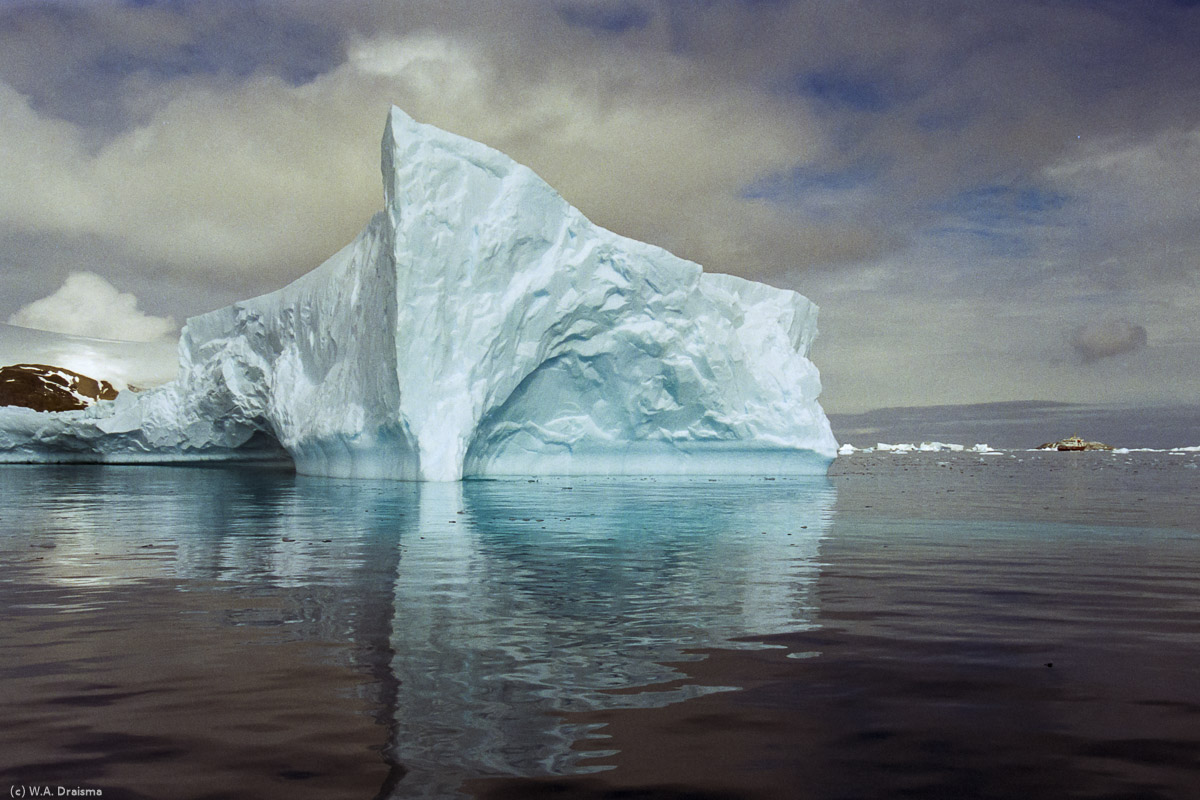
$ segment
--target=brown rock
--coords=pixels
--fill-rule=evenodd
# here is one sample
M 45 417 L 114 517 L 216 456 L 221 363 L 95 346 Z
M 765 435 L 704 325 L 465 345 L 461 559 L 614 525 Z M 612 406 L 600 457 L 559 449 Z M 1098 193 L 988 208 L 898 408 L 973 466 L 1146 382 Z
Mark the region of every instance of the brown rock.
M 42 411 L 63 411 L 83 409 L 100 400 L 111 400 L 117 396 L 117 391 L 109 382 L 92 378 L 64 368 L 37 364 L 18 364 L 0 368 L 0 406 L 20 406 Z

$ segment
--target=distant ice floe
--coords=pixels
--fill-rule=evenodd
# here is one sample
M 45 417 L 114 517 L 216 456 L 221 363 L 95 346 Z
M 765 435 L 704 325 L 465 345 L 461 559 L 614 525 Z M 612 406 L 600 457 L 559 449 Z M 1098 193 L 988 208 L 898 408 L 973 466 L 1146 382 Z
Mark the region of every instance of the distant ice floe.
M 872 453 L 876 452 L 899 453 L 924 452 L 958 452 L 977 453 L 987 455 L 998 455 L 1007 452 L 1056 452 L 1033 448 L 1017 450 L 994 448 L 985 443 L 978 443 L 969 447 L 961 444 L 934 442 L 908 443 L 878 443 L 873 447 L 858 448 L 846 442 L 839 447 L 838 454 L 843 456 L 858 453 Z M 1200 453 L 1200 446 L 1182 446 L 1166 449 L 1142 448 L 1117 448 L 1108 452 L 1112 454 L 1148 453 L 1162 453 L 1180 455 Z
M 983 454 L 1000 454 L 1004 452 L 985 443 L 978 443 L 970 447 L 961 444 L 937 442 L 923 442 L 919 444 L 905 443 L 892 444 L 888 443 L 877 443 L 874 447 L 858 448 L 848 443 L 842 444 L 838 451 L 838 455 L 850 455 L 857 452 L 869 453 L 876 452 L 908 453 L 913 452 L 969 452 Z

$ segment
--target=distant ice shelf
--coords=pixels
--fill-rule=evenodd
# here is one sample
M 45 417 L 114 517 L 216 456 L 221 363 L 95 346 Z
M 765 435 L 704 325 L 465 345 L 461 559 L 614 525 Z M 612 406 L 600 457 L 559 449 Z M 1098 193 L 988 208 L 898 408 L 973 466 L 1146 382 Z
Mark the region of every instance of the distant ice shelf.
M 417 122 L 393 107 L 381 145 L 385 207 L 356 239 L 318 268 L 281 290 L 190 319 L 180 340 L 180 376 L 169 384 L 79 411 L 50 414 L 0 408 L 0 461 L 156 462 L 260 457 L 281 446 L 302 474 L 442 481 L 518 475 L 824 474 L 838 447 L 818 400 L 821 380 L 807 353 L 816 333 L 817 306 L 797 293 L 702 270 L 699 265 L 592 224 L 530 170 L 487 146 Z

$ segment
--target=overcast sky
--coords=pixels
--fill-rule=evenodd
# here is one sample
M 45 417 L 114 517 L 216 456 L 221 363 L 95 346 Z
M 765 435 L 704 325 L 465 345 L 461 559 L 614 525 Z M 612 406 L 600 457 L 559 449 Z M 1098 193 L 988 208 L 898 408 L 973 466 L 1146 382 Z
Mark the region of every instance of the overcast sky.
M 389 1 L 8 2 L 0 2 L 0 320 L 87 335 L 159 338 L 192 315 L 274 289 L 308 271 L 353 238 L 382 203 L 378 152 L 387 107 L 394 102 L 418 119 L 491 144 L 533 168 L 593 220 L 620 233 L 658 244 L 714 270 L 797 290 L 821 305 L 821 336 L 814 351 L 829 411 L 847 413 L 875 407 L 1025 400 L 1146 404 L 1196 402 L 1200 384 L 1200 3 L 1163 0 L 957 2 L 729 0 Z

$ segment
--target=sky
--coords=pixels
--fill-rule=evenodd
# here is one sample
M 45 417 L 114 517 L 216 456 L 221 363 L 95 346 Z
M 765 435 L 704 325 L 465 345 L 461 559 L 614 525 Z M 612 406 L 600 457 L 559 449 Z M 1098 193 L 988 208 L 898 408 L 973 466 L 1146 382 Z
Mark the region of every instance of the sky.
M 824 378 L 823 406 L 832 413 L 858 414 L 875 408 L 1036 401 L 1149 407 L 1197 403 L 1200 383 L 1200 2 L 1163 0 L 1011 0 L 1007 2 L 714 0 L 373 0 L 54 2 L 0 1 L 0 322 L 88 336 L 159 341 L 172 339 L 187 317 L 281 287 L 315 267 L 351 240 L 382 205 L 378 147 L 388 107 L 395 103 L 417 119 L 490 144 L 531 167 L 596 223 L 722 271 L 798 291 L 820 305 L 820 336 L 812 355 Z

